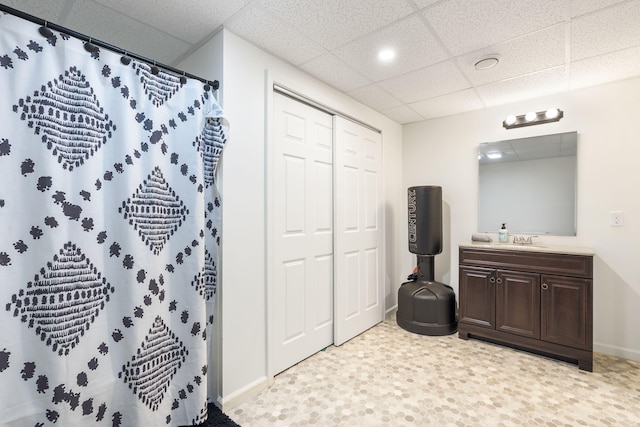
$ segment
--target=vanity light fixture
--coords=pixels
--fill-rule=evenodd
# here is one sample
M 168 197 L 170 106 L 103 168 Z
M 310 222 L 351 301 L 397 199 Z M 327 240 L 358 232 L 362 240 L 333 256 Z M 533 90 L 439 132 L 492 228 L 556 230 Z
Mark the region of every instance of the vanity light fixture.
M 552 108 L 544 111 L 534 112 L 529 112 L 524 115 L 520 115 L 516 116 L 512 115 L 507 116 L 503 122 L 503 126 L 505 129 L 509 129 L 521 127 L 541 124 L 559 121 L 563 116 L 563 111 L 556 108 Z
M 493 160 L 498 159 L 499 159 L 502 157 L 502 153 L 500 152 L 490 152 L 486 154 L 488 158 Z

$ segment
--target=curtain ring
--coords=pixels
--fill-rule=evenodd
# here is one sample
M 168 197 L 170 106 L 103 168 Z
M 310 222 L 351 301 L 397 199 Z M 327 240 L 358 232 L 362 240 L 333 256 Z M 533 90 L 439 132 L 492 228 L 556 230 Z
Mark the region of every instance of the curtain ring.
M 127 56 L 127 51 L 123 51 L 123 56 L 121 56 L 121 63 L 125 65 L 127 65 L 131 62 L 131 58 Z
M 186 84 L 187 80 L 186 76 L 186 72 L 183 71 L 183 75 L 180 77 L 180 81 L 182 85 Z
M 88 52 L 92 53 L 97 51 L 98 49 L 98 47 L 96 45 L 92 44 L 92 39 L 90 36 L 89 39 L 84 45 L 85 50 Z
M 153 61 L 153 66 L 151 68 L 151 73 L 154 75 L 158 75 L 159 71 L 159 69 L 156 65 L 156 61 Z
M 53 32 L 48 28 L 48 22 L 46 21 L 44 21 L 44 25 L 39 28 L 39 33 L 44 37 L 48 39 L 49 38 L 53 36 Z

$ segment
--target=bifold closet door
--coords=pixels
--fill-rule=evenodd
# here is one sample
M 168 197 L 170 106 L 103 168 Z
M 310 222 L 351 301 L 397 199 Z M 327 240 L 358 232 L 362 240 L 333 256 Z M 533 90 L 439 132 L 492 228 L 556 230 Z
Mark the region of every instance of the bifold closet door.
M 271 360 L 272 365 L 270 371 L 274 374 L 282 371 L 333 343 L 333 134 L 333 120 L 331 115 L 280 94 L 274 92 L 273 188 L 273 298 L 273 326 L 270 326 Z
M 382 171 L 381 152 L 382 138 L 381 134 L 339 116 L 334 116 L 334 174 L 336 183 L 335 187 L 335 235 L 334 242 L 335 264 L 335 309 L 334 344 L 339 345 L 384 320 L 383 218 Z

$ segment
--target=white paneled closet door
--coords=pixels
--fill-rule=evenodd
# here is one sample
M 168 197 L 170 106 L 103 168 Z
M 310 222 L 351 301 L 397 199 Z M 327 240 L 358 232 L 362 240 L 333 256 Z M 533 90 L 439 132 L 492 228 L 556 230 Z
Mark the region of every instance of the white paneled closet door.
M 335 141 L 334 146 L 335 206 L 334 212 L 335 222 L 334 250 L 335 256 L 335 303 L 334 344 L 339 345 L 377 324 L 384 319 L 383 205 L 381 148 L 382 142 L 381 134 L 339 116 L 334 116 Z
M 275 375 L 333 343 L 333 127 L 333 120 L 331 115 L 280 94 L 274 93 L 273 193 L 273 306 L 273 325 L 270 329 L 271 372 Z

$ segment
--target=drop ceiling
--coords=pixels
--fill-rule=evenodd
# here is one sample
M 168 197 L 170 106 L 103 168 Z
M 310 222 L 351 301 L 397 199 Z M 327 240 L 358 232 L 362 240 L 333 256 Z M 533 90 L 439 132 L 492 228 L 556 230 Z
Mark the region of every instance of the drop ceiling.
M 222 27 L 323 81 L 398 122 L 407 123 L 505 104 L 633 77 L 640 75 L 640 0 L 188 0 L 0 0 L 3 4 L 165 64 L 175 66 L 213 37 Z M 489 70 L 475 70 L 474 63 L 487 55 L 496 55 L 500 62 Z M 396 49 L 394 61 L 382 63 L 377 60 L 378 51 L 384 48 Z

